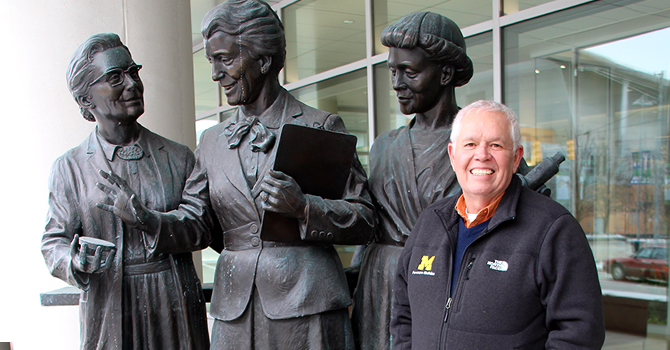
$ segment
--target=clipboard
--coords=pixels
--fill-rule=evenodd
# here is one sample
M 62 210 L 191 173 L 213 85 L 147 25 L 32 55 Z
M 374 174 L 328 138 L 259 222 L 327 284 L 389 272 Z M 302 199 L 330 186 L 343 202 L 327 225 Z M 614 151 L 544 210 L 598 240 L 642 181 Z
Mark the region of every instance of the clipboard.
M 277 148 L 273 170 L 281 171 L 295 179 L 303 193 L 318 196 L 327 199 L 341 199 L 344 193 L 356 149 L 357 138 L 353 135 L 292 124 L 285 124 L 282 129 Z M 297 219 L 286 217 L 278 213 L 263 211 L 260 238 L 265 241 L 290 242 L 301 240 L 299 228 Z

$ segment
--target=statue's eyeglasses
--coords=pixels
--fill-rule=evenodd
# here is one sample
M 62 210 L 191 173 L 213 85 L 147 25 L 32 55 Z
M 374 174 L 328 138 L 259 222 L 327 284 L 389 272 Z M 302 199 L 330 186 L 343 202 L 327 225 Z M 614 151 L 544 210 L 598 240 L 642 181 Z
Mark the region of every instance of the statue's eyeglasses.
M 139 71 L 142 67 L 142 65 L 132 64 L 128 68 L 124 70 L 120 68 L 115 68 L 111 69 L 106 72 L 89 84 L 90 87 L 100 81 L 104 81 L 108 83 L 113 87 L 119 86 L 124 83 L 126 75 L 130 76 L 136 82 L 140 80 Z

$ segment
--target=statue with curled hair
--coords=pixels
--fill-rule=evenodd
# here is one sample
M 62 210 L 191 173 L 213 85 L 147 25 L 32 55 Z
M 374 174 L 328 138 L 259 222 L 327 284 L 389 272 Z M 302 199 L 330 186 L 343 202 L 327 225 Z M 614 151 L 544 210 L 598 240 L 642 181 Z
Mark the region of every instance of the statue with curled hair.
M 458 26 L 448 18 L 432 12 L 417 12 L 407 15 L 385 29 L 381 35 L 381 43 L 390 48 L 388 64 L 401 113 L 415 116 L 408 125 L 379 135 L 372 146 L 370 153 L 370 190 L 378 212 L 378 227 L 373 241 L 364 250 L 358 249 L 351 266 L 361 266 L 354 298 L 352 321 L 357 349 L 391 349 L 390 323 L 396 267 L 401 250 L 422 210 L 437 200 L 457 193 L 460 189 L 454 172 L 451 167 L 447 151 L 452 123 L 459 109 L 456 102 L 455 88 L 466 84 L 473 75 L 473 65 L 466 53 L 465 41 Z
M 339 116 L 309 107 L 295 99 L 279 84 L 278 75 L 284 64 L 285 42 L 283 25 L 267 2 L 256 0 L 228 0 L 214 7 L 206 14 L 201 25 L 206 56 L 212 65 L 212 79 L 220 85 L 229 104 L 237 107 L 230 118 L 203 132 L 196 152 L 196 164 L 183 192 L 181 204 L 177 210 L 162 213 L 132 204 L 124 206 L 145 219 L 146 231 L 160 237 L 194 237 L 211 235 L 211 247 L 220 252 L 215 272 L 210 314 L 214 318 L 211 337 L 211 349 L 308 349 L 351 350 L 354 344 L 348 309 L 351 299 L 343 268 L 333 244 L 361 245 L 370 241 L 374 230 L 374 208 L 367 189 L 367 176 L 356 156 L 344 175 L 348 179 L 342 198 L 328 199 L 304 193 L 292 177 L 273 168 L 283 125 L 293 124 L 346 133 L 344 123 Z M 290 234 L 295 240 L 287 242 L 262 241 L 261 230 L 264 210 L 273 212 L 295 220 L 297 224 Z M 275 233 L 282 228 L 271 226 Z

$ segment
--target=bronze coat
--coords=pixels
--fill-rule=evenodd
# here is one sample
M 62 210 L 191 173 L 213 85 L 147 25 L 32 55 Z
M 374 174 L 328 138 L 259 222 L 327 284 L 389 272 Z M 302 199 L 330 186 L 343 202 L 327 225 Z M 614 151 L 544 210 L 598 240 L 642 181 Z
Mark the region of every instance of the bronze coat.
M 81 349 L 120 349 L 122 345 L 122 316 L 123 226 L 121 221 L 115 214 L 96 208 L 96 203 L 103 200 L 105 194 L 96 187 L 96 182 L 106 182 L 98 173 L 99 169 L 108 170 L 104 153 L 100 148 L 94 130 L 83 143 L 67 152 L 54 162 L 49 181 L 49 207 L 46 228 L 42 241 L 42 252 L 51 274 L 82 290 L 80 301 Z M 171 253 L 170 260 L 177 287 L 181 288 L 183 315 L 190 326 L 186 332 L 185 343 L 179 346 L 183 349 L 208 349 L 205 306 L 201 285 L 195 271 L 190 251 L 205 248 L 209 242 L 198 239 L 189 242 L 187 238 L 175 240 L 164 240 L 160 250 L 156 250 L 155 239 L 143 232 L 148 254 Z M 194 165 L 193 153 L 186 147 L 143 129 L 143 137 L 148 149 L 144 150 L 156 164 L 163 186 L 153 190 L 162 191 L 163 206 L 151 209 L 163 211 L 176 208 L 179 204 L 184 184 Z M 115 243 L 117 250 L 111 269 L 103 273 L 90 275 L 90 281 L 84 281 L 83 276 L 73 273 L 70 255 L 70 245 L 75 234 L 99 238 Z
M 186 187 L 180 211 L 161 215 L 161 228 L 172 230 L 174 235 L 208 229 L 210 215 L 215 216 L 223 233 L 212 230 L 213 242 L 223 242 L 225 248 L 221 253 L 217 264 L 210 312 L 213 317 L 226 321 L 234 320 L 244 312 L 252 296 L 253 288 L 257 288 L 264 311 L 270 319 L 281 319 L 304 316 L 347 307 L 350 303 L 350 297 L 341 262 L 332 244 L 364 244 L 370 240 L 374 227 L 374 212 L 367 189 L 366 177 L 359 160 L 355 158 L 342 200 L 329 200 L 309 195 L 307 219 L 299 225 L 302 242 L 281 246 L 275 246 L 260 241 L 262 206 L 259 198 L 261 181 L 272 166 L 280 135 L 278 127 L 286 123 L 290 123 L 336 131 L 346 132 L 342 119 L 338 116 L 312 108 L 298 101 L 282 88 L 278 101 L 283 104 L 281 125 L 271 126 L 278 138 L 269 155 L 270 159 L 258 173 L 259 180 L 253 188 L 248 185 L 240 162 L 239 147 L 249 147 L 244 141 L 238 148 L 229 148 L 227 138 L 223 133 L 225 127 L 239 117 L 237 112 L 228 120 L 205 131 L 196 152 L 196 166 Z
M 443 152 L 433 152 L 430 159 L 423 161 L 432 167 L 432 176 L 421 187 L 417 185 L 417 173 L 410 135 L 410 126 L 405 126 L 385 133 L 377 137 L 370 151 L 370 190 L 377 209 L 378 225 L 374 242 L 367 246 L 361 265 L 357 288 L 354 293 L 354 307 L 352 315 L 352 323 L 357 349 L 391 349 L 391 335 L 389 331 L 396 268 L 402 248 L 420 214 L 427 205 L 456 192 L 460 189 L 450 162 L 446 146 L 450 131 L 444 130 L 444 139 L 439 141 L 445 144 Z

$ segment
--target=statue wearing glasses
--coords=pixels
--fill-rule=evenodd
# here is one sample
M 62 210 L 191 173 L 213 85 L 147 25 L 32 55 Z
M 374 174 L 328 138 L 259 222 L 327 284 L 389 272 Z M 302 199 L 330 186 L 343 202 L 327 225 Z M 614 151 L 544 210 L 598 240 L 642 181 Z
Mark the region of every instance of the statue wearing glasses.
M 129 225 L 113 212 L 108 195 L 131 188 L 136 194 L 131 200 L 149 208 L 163 211 L 176 208 L 180 204 L 182 190 L 195 162 L 194 155 L 187 147 L 156 135 L 139 124 L 137 120 L 144 112 L 143 85 L 139 75 L 140 65 L 135 64 L 128 49 L 115 33 L 92 35 L 75 51 L 67 71 L 68 86 L 85 119 L 96 123 L 96 127 L 86 140 L 57 159 L 53 165 L 49 181 L 49 209 L 46 228 L 42 241 L 42 252 L 49 270 L 53 275 L 82 290 L 80 301 L 81 349 L 207 349 L 209 345 L 204 297 L 194 266 L 190 252 L 207 247 L 209 242 L 188 237 L 170 237 L 157 244 L 157 237 L 145 232 L 142 220 Z

